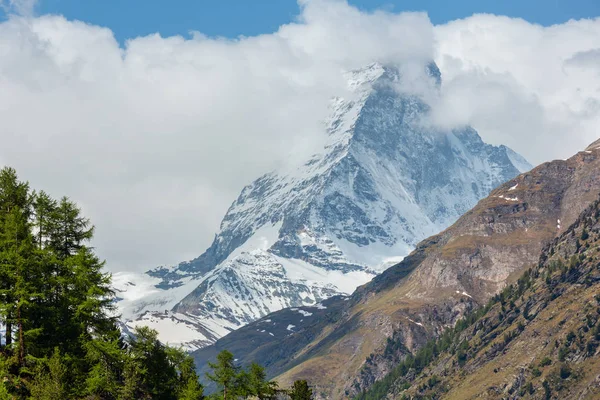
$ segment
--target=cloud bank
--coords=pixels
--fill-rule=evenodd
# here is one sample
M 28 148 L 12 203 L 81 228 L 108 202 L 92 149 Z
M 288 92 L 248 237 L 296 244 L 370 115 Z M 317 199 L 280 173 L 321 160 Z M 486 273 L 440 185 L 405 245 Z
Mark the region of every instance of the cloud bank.
M 11 165 L 35 187 L 45 189 L 56 196 L 67 194 L 82 205 L 97 227 L 96 246 L 112 270 L 132 269 L 141 270 L 196 257 L 210 244 L 222 216 L 242 187 L 263 173 L 304 157 L 321 141 L 321 121 L 326 115 L 329 99 L 346 91 L 341 71 L 359 67 L 374 61 L 403 64 L 435 59 L 443 72 L 442 94 L 434 101 L 435 123 L 447 127 L 471 123 L 488 142 L 508 144 L 535 163 L 569 155 L 597 137 L 600 118 L 600 72 L 596 61 L 600 52 L 600 20 L 581 20 L 546 28 L 515 19 L 482 14 L 434 27 L 424 13 L 363 12 L 337 0 L 300 0 L 301 12 L 295 23 L 281 26 L 276 33 L 234 39 L 210 38 L 196 31 L 189 38 L 154 35 L 131 39 L 121 48 L 109 29 L 68 20 L 60 16 L 14 17 L 0 24 L 0 116 L 2 135 L 0 163 Z
M 0 6 L 6 14 L 14 14 L 28 17 L 33 16 L 36 7 L 38 3 L 38 0 L 0 0 Z

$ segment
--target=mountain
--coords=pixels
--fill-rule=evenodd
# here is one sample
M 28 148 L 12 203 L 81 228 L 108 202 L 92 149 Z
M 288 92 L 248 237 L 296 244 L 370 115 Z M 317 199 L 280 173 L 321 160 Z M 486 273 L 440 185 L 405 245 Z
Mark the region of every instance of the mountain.
M 198 365 L 202 366 L 222 349 L 231 348 L 241 364 L 254 360 L 266 366 L 270 376 L 277 378 L 283 386 L 296 379 L 309 379 L 320 398 L 346 398 L 356 395 L 387 375 L 400 361 L 452 327 L 467 313 L 481 306 L 538 261 L 541 250 L 575 222 L 581 212 L 597 199 L 600 193 L 600 146 L 591 146 L 567 160 L 558 160 L 543 164 L 499 186 L 449 228 L 419 243 L 411 254 L 356 290 L 351 296 L 333 298 L 322 304 L 323 310 L 307 307 L 302 308 L 303 312 L 318 313 L 318 318 L 305 318 L 286 310 L 271 314 L 221 339 L 212 346 L 193 352 Z M 283 335 L 282 327 L 295 326 Z M 257 334 L 262 330 L 270 332 L 275 336 Z
M 162 340 L 194 349 L 208 345 L 228 333 L 277 310 L 292 307 L 317 306 L 322 301 L 336 295 L 349 294 L 410 252 L 419 241 L 447 227 L 497 186 L 531 167 L 522 157 L 506 147 L 487 145 L 471 127 L 444 132 L 426 125 L 429 107 L 419 96 L 403 90 L 403 69 L 373 64 L 365 68 L 345 74 L 349 87 L 344 98 L 333 98 L 329 119 L 324 123 L 323 134 L 326 144 L 301 166 L 267 174 L 245 187 L 226 213 L 212 245 L 197 259 L 169 268 L 162 267 L 150 271 L 143 277 L 121 274 L 115 276 L 122 311 L 128 326 L 148 325 L 159 330 Z M 423 79 L 436 91 L 441 81 L 440 72 L 433 63 L 423 67 Z
M 360 399 L 405 398 L 472 399 L 478 398 L 497 399 L 543 398 L 550 399 L 600 399 L 600 219 L 600 199 L 592 204 L 568 229 L 544 248 L 538 263 L 528 270 L 517 282 L 493 298 L 479 314 L 471 316 L 469 324 L 453 331 L 453 340 L 435 342 L 427 347 L 439 349 L 436 357 L 432 351 L 426 366 L 407 368 L 407 362 L 395 368 L 392 374 L 363 395 Z M 417 368 L 423 371 L 416 375 Z

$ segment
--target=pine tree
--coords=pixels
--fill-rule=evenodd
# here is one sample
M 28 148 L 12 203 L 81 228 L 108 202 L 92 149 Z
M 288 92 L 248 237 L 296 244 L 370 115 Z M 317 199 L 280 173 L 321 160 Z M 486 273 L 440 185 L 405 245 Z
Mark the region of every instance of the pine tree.
M 52 249 L 60 259 L 64 259 L 75 254 L 84 247 L 84 243 L 92 239 L 94 231 L 94 227 L 90 224 L 90 220 L 82 216 L 79 208 L 67 197 L 62 197 L 57 206 L 52 213 L 52 219 L 48 223 L 48 227 L 52 230 L 49 233 L 49 244 Z
M 66 385 L 67 368 L 61 355 L 58 349 L 55 350 L 51 357 L 38 366 L 35 376 L 29 386 L 31 398 L 35 400 L 51 400 L 64 399 L 68 397 Z
M 119 337 L 113 337 L 112 341 L 104 338 L 92 340 L 85 343 L 86 351 L 86 360 L 91 366 L 86 378 L 86 394 L 98 396 L 103 399 L 118 399 L 122 393 L 122 389 L 124 378 L 124 366 L 127 362 L 127 354 L 123 351 Z
M 117 399 L 120 400 L 131 400 L 136 399 L 136 394 L 137 394 L 141 379 L 141 373 L 139 363 L 131 357 L 126 357 L 124 366 L 123 371 L 123 381 L 122 385 L 119 390 L 119 393 Z
M 33 245 L 25 213 L 18 207 L 14 207 L 4 218 L 4 223 L 0 232 L 0 268 L 9 278 L 9 285 L 0 292 L 7 301 L 2 304 L 2 313 L 6 315 L 7 326 L 16 327 L 17 331 L 17 363 L 19 367 L 23 366 L 26 352 L 25 345 L 25 337 L 28 322 L 27 313 L 32 303 L 39 295 L 36 291 L 36 284 L 37 279 L 35 261 L 33 255 Z M 10 335 L 7 328 L 7 340 Z
M 290 395 L 291 400 L 313 400 L 313 393 L 306 380 L 298 380 L 294 382 L 293 386 L 289 392 L 289 397 Z
M 8 363 L 5 357 L 0 353 L 0 400 L 10 399 L 9 391 L 6 384 L 9 382 L 10 378 L 8 367 Z
M 53 225 L 56 219 L 57 207 L 57 202 L 46 193 L 42 191 L 38 193 L 34 193 L 33 208 L 33 222 L 36 232 L 36 244 L 40 250 L 41 249 L 45 248 L 50 237 L 50 233 L 56 229 Z
M 223 396 L 223 400 L 232 399 L 235 395 L 235 379 L 238 373 L 238 369 L 234 363 L 234 357 L 232 353 L 226 350 L 224 350 L 217 355 L 217 363 L 209 363 L 209 367 L 213 370 L 213 374 L 207 373 L 206 375 L 208 379 L 216 383 L 220 390 Z
M 196 372 L 194 362 L 191 356 L 181 350 L 175 349 L 169 349 L 171 353 L 171 358 L 174 362 L 179 375 L 179 388 L 178 400 L 200 400 L 204 399 L 204 387 L 199 383 L 199 378 Z
M 29 184 L 19 181 L 15 169 L 5 167 L 0 172 L 0 316 L 6 327 L 6 344 L 9 348 L 12 343 L 13 324 L 16 312 L 14 293 L 17 276 L 15 261 L 15 248 L 23 238 L 23 226 L 17 227 L 13 225 L 18 221 L 27 221 L 30 215 L 31 197 L 29 193 Z M 9 233 L 5 231 L 10 227 L 14 230 Z
M 182 350 L 168 347 L 166 349 L 168 358 L 175 367 L 178 383 L 177 385 L 179 389 L 178 400 L 199 400 L 204 398 L 203 393 L 203 386 L 200 384 L 193 359 L 191 356 Z
M 267 381 L 266 376 L 265 368 L 258 364 L 253 362 L 250 366 L 248 374 L 249 377 L 248 384 L 250 390 L 250 394 L 261 400 L 273 399 L 276 398 L 277 390 L 277 384 L 274 382 Z
M 130 341 L 128 350 L 130 355 L 137 363 L 137 371 L 139 375 L 139 385 L 138 398 L 157 398 L 167 400 L 176 399 L 178 377 L 175 363 L 170 357 L 170 353 L 167 347 L 160 343 L 157 332 L 147 327 L 140 327 L 135 330 L 134 337 Z

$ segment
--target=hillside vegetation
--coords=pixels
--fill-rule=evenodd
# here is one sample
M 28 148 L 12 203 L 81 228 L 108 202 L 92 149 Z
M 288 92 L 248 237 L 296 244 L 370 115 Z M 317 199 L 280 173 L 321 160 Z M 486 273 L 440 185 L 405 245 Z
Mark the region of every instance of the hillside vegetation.
M 596 399 L 600 397 L 600 360 L 599 356 L 600 334 L 600 200 L 583 212 L 573 225 L 543 250 L 538 264 L 525 272 L 518 281 L 491 299 L 486 306 L 471 314 L 438 339 L 430 342 L 413 356 L 408 357 L 383 379 L 358 396 L 357 399 L 515 399 L 520 398 L 543 399 Z

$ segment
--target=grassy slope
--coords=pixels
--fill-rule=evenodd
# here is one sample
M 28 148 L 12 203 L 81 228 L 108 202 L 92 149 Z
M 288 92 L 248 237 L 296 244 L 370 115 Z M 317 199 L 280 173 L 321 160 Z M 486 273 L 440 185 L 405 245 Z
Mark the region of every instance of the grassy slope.
M 414 376 L 414 369 L 391 382 L 382 390 L 383 383 L 362 398 L 382 398 L 377 393 L 387 392 L 389 398 L 489 399 L 514 398 L 593 399 L 600 398 L 600 359 L 598 349 L 600 336 L 600 203 L 596 203 L 543 252 L 539 264 L 519 280 L 519 284 L 507 289 L 489 303 L 485 314 L 454 338 L 452 346 L 443 352 L 418 375 Z

